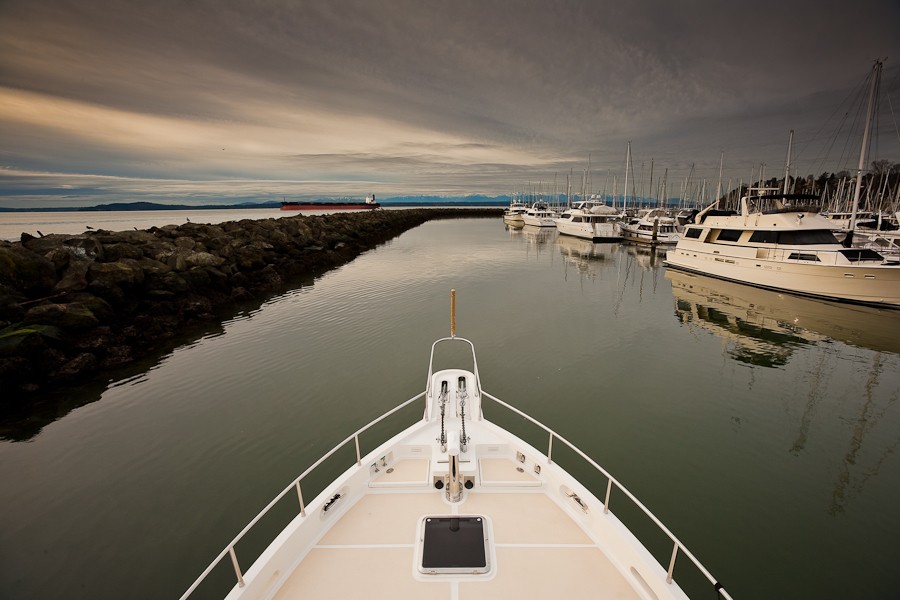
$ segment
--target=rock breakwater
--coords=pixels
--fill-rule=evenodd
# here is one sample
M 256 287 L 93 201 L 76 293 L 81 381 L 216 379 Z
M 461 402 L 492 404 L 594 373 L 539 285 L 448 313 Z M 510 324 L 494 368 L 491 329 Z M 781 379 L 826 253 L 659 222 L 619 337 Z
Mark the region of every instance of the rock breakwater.
M 235 221 L 214 225 L 189 223 L 135 231 L 89 231 L 79 235 L 52 234 L 37 238 L 24 233 L 20 242 L 0 242 L 0 398 L 2 403 L 22 402 L 43 392 L 102 376 L 152 353 L 193 324 L 229 318 L 228 311 L 285 289 L 294 281 L 338 266 L 411 228 L 433 219 L 500 216 L 499 209 L 411 209 Z

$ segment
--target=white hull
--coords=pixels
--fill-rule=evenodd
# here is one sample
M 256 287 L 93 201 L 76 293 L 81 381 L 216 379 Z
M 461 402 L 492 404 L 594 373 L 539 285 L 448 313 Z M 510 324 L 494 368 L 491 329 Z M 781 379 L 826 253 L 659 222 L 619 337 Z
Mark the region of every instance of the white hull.
M 677 234 L 673 235 L 658 235 L 655 239 L 652 235 L 641 232 L 634 232 L 626 230 L 623 230 L 623 236 L 625 240 L 640 243 L 662 245 L 673 245 L 677 244 L 678 240 Z
M 755 286 L 813 297 L 875 305 L 900 306 L 900 267 L 882 265 L 854 266 L 815 263 L 800 261 L 789 261 L 785 258 L 797 250 L 760 250 L 754 247 L 729 247 L 727 252 L 720 247 L 714 248 L 709 244 L 683 240 L 678 247 L 666 253 L 666 264 L 670 267 Z
M 572 236 L 597 242 L 606 242 L 619 241 L 623 239 L 618 227 L 617 223 L 612 222 L 602 223 L 578 223 L 561 219 L 557 219 L 555 224 L 560 234 Z
M 555 217 L 551 216 L 535 216 L 526 214 L 523 219 L 523 224 L 535 227 L 556 227 Z
M 657 232 L 655 233 L 651 230 L 639 229 L 637 225 L 623 224 L 621 226 L 622 234 L 625 240 L 641 243 L 663 245 L 673 245 L 678 243 L 680 236 L 677 232 Z

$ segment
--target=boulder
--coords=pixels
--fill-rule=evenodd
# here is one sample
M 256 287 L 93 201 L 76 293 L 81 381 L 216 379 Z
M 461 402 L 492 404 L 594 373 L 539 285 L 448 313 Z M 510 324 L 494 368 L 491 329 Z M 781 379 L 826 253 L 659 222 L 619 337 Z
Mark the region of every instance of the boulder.
M 29 296 L 46 294 L 51 291 L 56 281 L 56 269 L 54 263 L 45 257 L 20 246 L 0 246 L 0 283 L 14 288 Z
M 106 263 L 92 263 L 89 267 L 88 272 L 91 283 L 98 282 L 105 284 L 111 284 L 119 286 L 123 285 L 127 286 L 142 282 L 144 278 L 143 270 L 137 261 L 132 262 L 133 259 L 122 259 L 114 262 Z
M 90 352 L 85 352 L 78 355 L 60 367 L 56 373 L 57 376 L 63 379 L 72 379 L 84 377 L 87 374 L 92 373 L 96 370 L 98 363 L 96 356 Z
M 72 257 L 69 261 L 59 280 L 54 287 L 54 291 L 63 291 L 67 292 L 81 290 L 85 289 L 88 285 L 87 274 L 92 262 L 88 259 Z
M 218 257 L 208 252 L 193 252 L 185 257 L 185 260 L 188 265 L 194 267 L 217 267 L 225 263 L 225 258 Z
M 47 346 L 47 341 L 58 341 L 62 334 L 60 329 L 54 326 L 35 324 L 30 325 L 16 324 L 0 330 L 0 356 L 31 356 L 38 352 L 42 352 Z
M 30 324 L 48 325 L 65 330 L 75 330 L 88 329 L 98 325 L 99 321 L 92 311 L 84 304 L 75 302 L 67 304 L 48 303 L 36 306 L 28 310 L 25 314 L 24 322 Z
M 132 243 L 128 243 L 124 241 L 103 246 L 106 262 L 114 262 L 123 258 L 136 259 L 134 260 L 142 259 L 144 256 L 142 249 Z
M 35 253 L 44 256 L 57 249 L 63 249 L 72 256 L 94 260 L 104 260 L 103 246 L 98 239 L 88 234 L 75 235 L 65 234 L 51 234 L 38 238 L 29 236 L 28 240 L 23 239 L 22 246 Z

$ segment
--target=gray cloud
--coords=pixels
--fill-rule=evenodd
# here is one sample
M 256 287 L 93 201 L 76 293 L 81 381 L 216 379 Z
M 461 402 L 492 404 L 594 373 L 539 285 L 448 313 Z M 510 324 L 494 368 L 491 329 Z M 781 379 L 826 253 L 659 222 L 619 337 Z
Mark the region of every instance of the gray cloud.
M 4 203 L 42 202 L 43 195 L 16 196 L 9 173 L 32 178 L 38 190 L 76 176 L 108 178 L 105 190 L 147 193 L 158 180 L 160 193 L 187 193 L 171 180 L 204 188 L 209 194 L 228 193 L 230 181 L 255 182 L 261 194 L 408 194 L 506 193 L 528 181 L 549 181 L 586 168 L 589 153 L 596 173 L 623 171 L 626 141 L 632 141 L 636 165 L 649 162 L 684 177 L 693 165 L 697 177 L 717 177 L 720 153 L 725 152 L 727 177 L 747 179 L 761 163 L 783 166 L 789 129 L 795 129 L 798 173 L 843 169 L 846 156 L 826 156 L 831 144 L 820 128 L 863 80 L 874 59 L 887 56 L 883 90 L 896 103 L 900 69 L 890 61 L 900 47 L 900 4 L 886 0 L 863 0 L 853 10 L 878 17 L 857 28 L 846 6 L 835 2 L 755 3 L 643 0 L 622 4 L 579 1 L 468 1 L 442 2 L 298 1 L 82 2 L 8 0 L 0 6 L 0 159 Z M 900 144 L 885 101 L 877 157 L 900 162 Z

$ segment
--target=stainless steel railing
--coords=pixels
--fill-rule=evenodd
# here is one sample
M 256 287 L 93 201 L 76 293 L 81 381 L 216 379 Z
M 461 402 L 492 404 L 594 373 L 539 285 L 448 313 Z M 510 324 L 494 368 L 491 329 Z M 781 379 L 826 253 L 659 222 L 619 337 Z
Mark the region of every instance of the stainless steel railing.
M 532 417 L 482 390 L 480 390 L 482 398 L 487 398 L 540 428 L 549 435 L 546 457 L 549 463 L 553 463 L 552 456 L 554 440 L 558 440 L 583 459 L 592 467 L 607 478 L 606 494 L 603 503 L 604 508 L 603 513 L 608 514 L 613 485 L 621 492 L 665 534 L 674 545 L 667 571 L 667 583 L 674 582 L 674 569 L 679 553 L 684 554 L 706 578 L 713 586 L 719 597 L 728 600 L 733 600 L 731 596 L 700 562 L 649 509 L 640 502 L 633 494 L 602 467 L 568 440 Z M 238 542 L 283 498 L 294 488 L 298 496 L 300 515 L 306 517 L 306 511 L 300 483 L 314 470 L 352 441 L 354 441 L 357 467 L 362 465 L 359 441 L 359 436 L 393 414 L 426 396 L 426 392 L 422 392 L 370 422 L 342 441 L 309 467 L 280 493 L 249 523 L 241 531 L 208 566 L 182 596 L 180 600 L 187 600 L 225 556 L 229 556 L 235 573 L 237 586 L 244 587 L 243 572 L 240 566 L 235 549 Z
M 186 600 L 203 582 L 216 566 L 223 560 L 226 555 L 230 556 L 238 586 L 242 588 L 244 584 L 243 575 L 244 571 L 240 568 L 235 549 L 237 544 L 273 507 L 293 489 L 297 492 L 301 517 L 306 517 L 306 509 L 303 498 L 301 486 L 301 481 L 313 471 L 345 446 L 352 440 L 355 446 L 357 466 L 361 466 L 361 456 L 358 436 L 395 413 L 426 396 L 424 391 L 380 416 L 361 428 L 338 444 L 309 467 L 272 500 L 269 504 L 258 513 L 208 566 L 182 596 L 180 600 Z
M 552 452 L 554 439 L 561 442 L 583 459 L 592 467 L 606 477 L 608 482 L 604 502 L 604 514 L 609 513 L 610 496 L 614 485 L 620 491 L 658 527 L 674 544 L 671 558 L 667 572 L 667 582 L 671 584 L 674 580 L 674 570 L 677 556 L 681 551 L 709 581 L 722 599 L 733 600 L 721 585 L 699 561 L 649 509 L 645 506 L 625 487 L 602 467 L 573 444 L 545 425 L 523 412 L 487 393 L 482 390 L 482 396 L 491 400 L 501 406 L 522 417 L 543 430 L 549 437 L 547 455 L 548 462 L 552 463 Z

